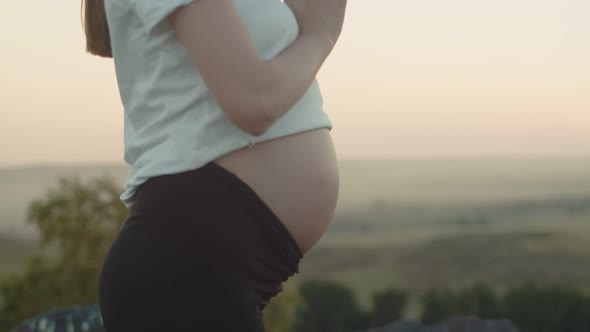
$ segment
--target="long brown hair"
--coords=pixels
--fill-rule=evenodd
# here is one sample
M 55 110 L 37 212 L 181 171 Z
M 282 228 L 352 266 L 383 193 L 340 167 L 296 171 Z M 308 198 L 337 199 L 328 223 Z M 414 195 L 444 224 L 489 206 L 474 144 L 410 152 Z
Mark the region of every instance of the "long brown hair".
M 86 38 L 86 51 L 94 55 L 102 57 L 113 58 L 108 24 L 104 0 L 82 0 L 81 7 L 81 18 Z

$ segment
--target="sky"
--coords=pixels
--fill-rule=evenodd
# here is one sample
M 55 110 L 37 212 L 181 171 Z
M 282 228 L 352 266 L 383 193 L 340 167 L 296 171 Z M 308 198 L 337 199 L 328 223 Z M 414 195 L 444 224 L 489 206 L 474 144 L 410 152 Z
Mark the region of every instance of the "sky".
M 487 1 L 457 0 L 435 1 L 349 0 L 345 23 L 339 42 L 317 76 L 324 98 L 324 106 L 333 123 L 332 135 L 339 159 L 355 159 L 590 157 L 590 24 L 587 20 L 590 4 L 589 0 L 505 0 Z M 16 166 L 40 163 L 123 162 L 123 108 L 120 100 L 112 61 L 92 56 L 84 52 L 84 39 L 79 16 L 79 1 L 33 1 L 4 1 L 0 3 L 0 38 L 3 48 L 0 66 L 0 166 Z

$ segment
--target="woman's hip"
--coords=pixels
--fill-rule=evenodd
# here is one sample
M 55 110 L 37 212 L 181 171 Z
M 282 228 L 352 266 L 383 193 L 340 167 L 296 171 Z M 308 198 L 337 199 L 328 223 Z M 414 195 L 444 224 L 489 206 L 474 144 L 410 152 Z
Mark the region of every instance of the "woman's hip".
M 151 178 L 138 188 L 136 199 L 119 233 L 113 242 L 104 263 L 101 278 L 102 291 L 119 288 L 123 291 L 140 285 L 157 287 L 164 279 L 171 283 L 176 277 L 203 274 L 230 276 L 243 287 L 252 291 L 261 310 L 266 306 L 270 299 L 282 290 L 281 284 L 298 271 L 299 263 L 302 255 L 294 240 L 285 227 L 274 215 L 269 215 L 262 201 L 240 186 L 244 185 L 230 178 L 231 174 L 220 172 L 219 166 L 210 163 L 196 170 Z

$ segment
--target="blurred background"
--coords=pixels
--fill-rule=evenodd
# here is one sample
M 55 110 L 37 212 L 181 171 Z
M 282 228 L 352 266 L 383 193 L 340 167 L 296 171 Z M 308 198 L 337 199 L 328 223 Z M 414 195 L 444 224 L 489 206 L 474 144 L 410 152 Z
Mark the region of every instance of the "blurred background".
M 455 315 L 474 315 L 485 319 L 508 318 L 523 331 L 590 331 L 590 126 L 590 2 L 585 0 L 411 1 L 366 0 L 349 2 L 346 21 L 340 40 L 318 76 L 326 110 L 334 125 L 332 132 L 340 162 L 341 190 L 335 218 L 325 236 L 301 263 L 300 272 L 285 284 L 285 292 L 273 299 L 265 317 L 269 331 L 345 331 L 354 331 L 404 319 L 433 323 Z M 78 2 L 8 1 L 0 4 L 0 38 L 4 41 L 0 85 L 0 330 L 7 330 L 25 318 L 70 305 L 90 305 L 97 302 L 95 284 L 100 263 L 127 211 L 118 200 L 129 168 L 123 161 L 123 113 L 112 61 L 86 55 Z M 312 324 L 318 319 L 326 321 L 323 330 Z

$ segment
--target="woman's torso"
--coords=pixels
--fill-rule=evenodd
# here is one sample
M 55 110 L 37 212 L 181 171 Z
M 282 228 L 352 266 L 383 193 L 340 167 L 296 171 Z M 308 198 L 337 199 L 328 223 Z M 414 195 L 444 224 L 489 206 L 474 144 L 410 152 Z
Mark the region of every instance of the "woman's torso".
M 135 0 L 111 0 L 105 2 L 108 15 L 118 83 L 125 110 L 125 161 L 132 165 L 121 200 L 129 207 L 133 203 L 135 189 L 149 177 L 189 170 L 212 160 L 235 174 L 251 187 L 288 228 L 304 253 L 318 241 L 330 222 L 336 205 L 339 184 L 336 156 L 330 135 L 331 121 L 322 109 L 322 97 L 316 79 L 305 95 L 262 136 L 249 136 L 230 123 L 209 93 L 200 72 L 192 69 L 193 63 L 164 17 L 178 5 L 179 1 Z M 299 33 L 296 19 L 288 6 L 277 0 L 235 0 L 236 7 L 261 58 L 265 60 L 274 58 L 295 41 Z M 255 144 L 250 149 L 246 144 Z
M 303 132 L 259 143 L 250 148 L 245 148 L 231 152 L 215 160 L 217 164 L 234 173 L 250 186 L 289 229 L 304 254 L 319 241 L 332 219 L 337 202 L 339 187 L 339 174 L 336 154 L 328 128 L 322 128 Z

